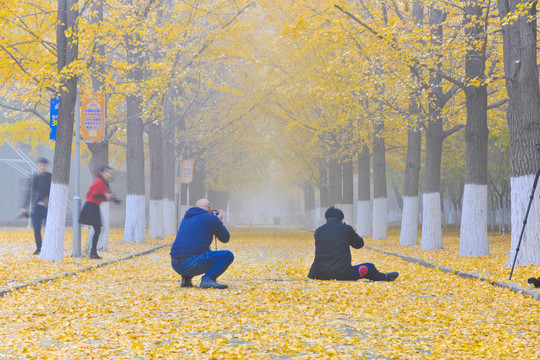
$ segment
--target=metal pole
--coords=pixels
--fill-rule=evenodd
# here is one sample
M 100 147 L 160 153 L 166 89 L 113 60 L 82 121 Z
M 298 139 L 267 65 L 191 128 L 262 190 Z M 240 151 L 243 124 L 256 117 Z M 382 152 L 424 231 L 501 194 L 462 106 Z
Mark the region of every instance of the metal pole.
M 177 183 L 178 190 L 176 196 L 177 194 L 176 201 L 177 199 L 176 206 L 176 229 L 180 228 L 179 227 L 180 222 L 181 218 L 181 213 L 182 193 L 181 195 L 182 189 L 182 157 L 180 154 L 180 156 L 177 163 L 178 165 L 177 170 L 177 174 L 178 178 Z
M 535 191 L 540 175 L 540 168 L 538 168 L 534 180 L 531 193 L 530 198 L 526 212 L 523 222 L 523 224 L 520 235 L 519 240 L 517 244 L 516 250 L 512 266 L 509 278 L 511 281 L 518 254 L 524 233 L 525 228 L 526 226 L 529 213 L 534 196 Z
M 80 184 L 80 140 L 81 142 L 80 133 L 80 98 L 78 93 L 75 108 L 75 157 L 74 180 L 73 214 L 73 250 L 72 257 L 82 257 L 81 244 L 81 227 L 79 223 L 79 217 L 81 209 Z

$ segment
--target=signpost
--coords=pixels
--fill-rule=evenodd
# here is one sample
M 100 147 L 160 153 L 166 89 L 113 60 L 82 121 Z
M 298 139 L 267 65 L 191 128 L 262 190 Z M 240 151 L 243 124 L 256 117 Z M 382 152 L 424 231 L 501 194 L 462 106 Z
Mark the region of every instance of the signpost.
M 59 98 L 56 94 L 51 97 L 50 106 L 50 139 L 51 140 L 56 141 L 57 125 L 58 116 L 59 102 Z
M 81 115 L 80 119 L 81 133 L 81 141 L 86 143 L 91 142 L 100 142 L 104 140 L 105 134 L 105 94 L 89 94 L 87 95 L 83 95 L 81 99 Z
M 190 159 L 181 161 L 180 176 L 180 183 L 178 186 L 178 193 L 177 216 L 177 228 L 179 224 L 180 218 L 183 214 L 182 207 L 182 189 L 181 184 L 186 183 L 184 184 L 188 184 L 193 181 L 194 163 L 194 159 Z M 186 203 L 189 204 L 189 191 L 187 191 L 187 199 Z
M 81 208 L 80 185 L 80 145 L 81 141 L 86 143 L 103 141 L 105 136 L 105 94 L 87 94 L 89 95 L 77 96 L 75 115 L 75 177 L 75 185 L 73 203 L 73 257 L 80 257 L 82 254 L 81 247 L 81 228 L 79 223 L 79 219 Z
M 82 257 L 81 244 L 81 226 L 79 223 L 79 217 L 81 209 L 80 184 L 80 143 L 81 139 L 80 134 L 80 105 L 81 105 L 79 96 L 77 96 L 75 110 L 75 157 L 74 186 L 73 209 L 73 239 L 72 246 L 73 244 L 72 257 Z
M 189 159 L 191 160 L 183 160 L 182 165 L 182 176 L 181 174 L 182 183 L 191 183 L 193 179 L 193 176 L 194 160 Z

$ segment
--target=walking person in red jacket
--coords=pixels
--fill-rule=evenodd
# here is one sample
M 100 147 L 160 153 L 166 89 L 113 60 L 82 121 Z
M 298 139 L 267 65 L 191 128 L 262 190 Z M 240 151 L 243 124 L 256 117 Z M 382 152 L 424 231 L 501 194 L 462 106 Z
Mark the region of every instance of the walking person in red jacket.
M 97 253 L 97 246 L 102 224 L 100 210 L 100 204 L 105 201 L 114 201 L 116 204 L 120 202 L 110 190 L 109 183 L 113 177 L 113 169 L 107 166 L 102 166 L 97 170 L 97 175 L 90 187 L 86 195 L 86 202 L 81 211 L 79 219 L 79 223 L 89 225 L 94 228 L 94 234 L 92 240 L 92 245 L 90 255 L 90 259 L 102 259 Z

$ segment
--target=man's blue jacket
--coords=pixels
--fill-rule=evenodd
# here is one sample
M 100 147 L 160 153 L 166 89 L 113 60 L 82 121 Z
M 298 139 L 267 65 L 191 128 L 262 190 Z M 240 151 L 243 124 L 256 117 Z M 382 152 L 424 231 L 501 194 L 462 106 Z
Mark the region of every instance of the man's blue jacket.
M 214 234 L 221 242 L 225 243 L 229 241 L 230 235 L 220 219 L 215 215 L 199 207 L 193 207 L 186 211 L 185 215 L 181 222 L 176 238 L 172 246 L 170 254 L 172 259 L 183 259 L 202 254 L 210 250 Z

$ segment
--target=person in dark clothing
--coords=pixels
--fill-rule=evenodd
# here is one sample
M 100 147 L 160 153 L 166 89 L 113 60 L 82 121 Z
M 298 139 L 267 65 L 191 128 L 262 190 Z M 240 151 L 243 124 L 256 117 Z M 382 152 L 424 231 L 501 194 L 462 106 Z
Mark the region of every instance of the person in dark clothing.
M 92 226 L 94 230 L 94 234 L 92 240 L 92 245 L 90 255 L 90 259 L 101 259 L 97 252 L 97 246 L 102 225 L 100 208 L 100 204 L 105 201 L 112 201 L 119 202 L 113 193 L 111 193 L 109 183 L 113 177 L 113 172 L 111 168 L 107 166 L 102 166 L 97 170 L 97 175 L 90 187 L 86 195 L 86 202 L 81 211 L 79 218 L 79 223 Z
M 356 249 L 363 247 L 364 243 L 363 239 L 356 233 L 352 227 L 344 222 L 344 213 L 339 209 L 331 207 L 324 213 L 327 222 L 316 230 L 314 235 L 315 239 L 315 258 L 310 270 L 308 277 L 312 279 L 353 281 L 361 279 L 367 279 L 375 281 L 393 281 L 399 276 L 399 272 L 380 273 L 373 263 L 365 263 L 353 266 L 351 263 L 351 257 L 350 246 Z
M 194 207 L 188 209 L 181 223 L 170 253 L 172 266 L 175 271 L 182 276 L 182 287 L 192 287 L 192 277 L 203 274 L 200 285 L 201 288 L 211 288 L 226 289 L 227 285 L 217 283 L 217 279 L 230 265 L 234 259 L 233 253 L 227 250 L 211 251 L 210 246 L 215 235 L 220 242 L 227 243 L 230 239 L 230 234 L 222 222 L 222 210 L 213 211 L 211 204 L 207 199 L 199 199 Z
M 39 172 L 31 178 L 27 193 L 21 207 L 21 214 L 26 217 L 31 216 L 32 224 L 34 231 L 34 236 L 36 244 L 36 251 L 32 254 L 36 255 L 40 254 L 42 243 L 42 239 L 41 230 L 43 222 L 46 220 L 51 181 L 51 174 L 48 170 L 48 160 L 44 158 L 39 158 L 36 163 Z M 32 206 L 31 212 L 29 212 L 29 207 Z

